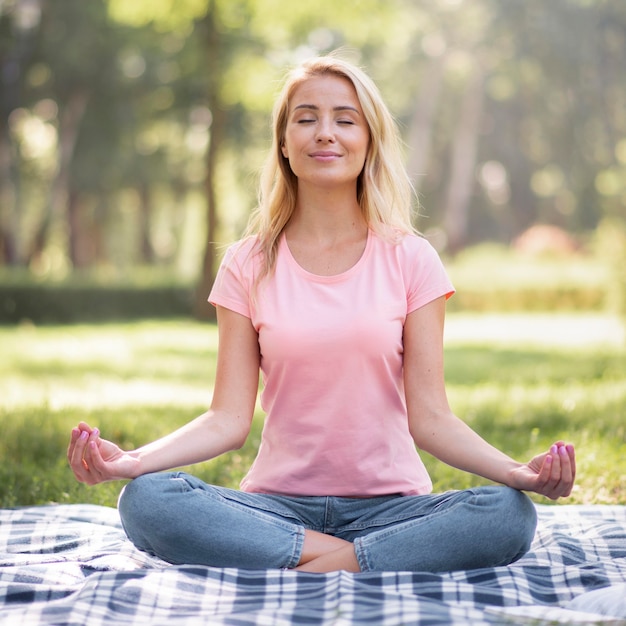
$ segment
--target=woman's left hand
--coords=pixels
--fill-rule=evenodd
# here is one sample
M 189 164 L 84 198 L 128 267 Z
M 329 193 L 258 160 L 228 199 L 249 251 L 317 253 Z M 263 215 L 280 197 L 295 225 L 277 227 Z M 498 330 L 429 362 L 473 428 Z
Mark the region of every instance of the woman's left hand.
M 576 473 L 575 452 L 573 445 L 558 441 L 550 447 L 549 451 L 536 456 L 528 463 L 519 467 L 512 471 L 510 486 L 522 490 L 531 491 L 555 500 L 560 497 L 569 496 L 573 487 Z

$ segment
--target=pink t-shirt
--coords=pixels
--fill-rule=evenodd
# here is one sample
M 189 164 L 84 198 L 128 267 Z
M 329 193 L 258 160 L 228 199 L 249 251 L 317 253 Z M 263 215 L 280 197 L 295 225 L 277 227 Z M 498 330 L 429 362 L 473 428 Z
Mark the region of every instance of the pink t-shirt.
M 255 239 L 248 239 L 229 247 L 208 300 L 250 318 L 259 336 L 263 387 L 260 403 L 266 414 L 261 444 L 256 459 L 240 486 L 245 491 L 290 495 L 369 496 L 392 494 L 421 494 L 430 492 L 433 486 L 409 432 L 403 381 L 403 325 L 407 314 L 441 296 L 449 297 L 455 291 L 436 252 L 424 238 L 407 234 L 396 244 L 386 241 L 370 230 L 364 254 L 352 268 L 336 276 L 319 276 L 306 271 L 294 260 L 284 236 L 280 240 L 275 272 L 260 283 L 255 296 L 251 288 L 260 266 L 260 256 L 254 252 Z

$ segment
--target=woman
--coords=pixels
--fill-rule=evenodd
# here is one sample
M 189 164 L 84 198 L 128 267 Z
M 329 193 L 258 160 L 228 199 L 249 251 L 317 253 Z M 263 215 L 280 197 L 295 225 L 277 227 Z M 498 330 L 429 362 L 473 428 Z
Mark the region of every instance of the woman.
M 574 446 L 558 442 L 526 464 L 518 463 L 484 441 L 449 409 L 443 374 L 444 303 L 454 290 L 434 249 L 413 231 L 410 218 L 411 188 L 404 170 L 396 127 L 375 86 L 361 70 L 333 56 L 312 59 L 290 74 L 274 108 L 273 145 L 261 182 L 260 202 L 246 237 L 228 250 L 209 298 L 218 310 L 219 350 L 212 408 L 189 424 L 161 439 L 128 453 L 100 437 L 99 431 L 82 422 L 72 433 L 67 457 L 78 480 L 90 484 L 116 479 L 132 479 L 120 497 L 119 508 L 125 531 L 137 547 L 171 562 L 252 568 L 291 568 L 312 572 L 385 570 L 446 571 L 510 564 L 528 550 L 536 525 L 535 509 L 522 489 L 555 499 L 570 494 L 575 476 Z M 259 452 L 239 491 L 208 485 L 189 474 L 161 472 L 212 458 L 241 446 L 250 432 L 261 370 L 263 381 L 262 404 L 267 415 Z M 501 484 L 431 495 L 431 483 L 415 446 L 454 466 Z

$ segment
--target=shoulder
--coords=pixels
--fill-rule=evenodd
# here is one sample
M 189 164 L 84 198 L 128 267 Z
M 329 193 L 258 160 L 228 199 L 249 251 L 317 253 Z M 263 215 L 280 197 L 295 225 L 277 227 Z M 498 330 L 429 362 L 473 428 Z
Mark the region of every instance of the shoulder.
M 397 231 L 392 231 L 388 233 L 380 233 L 372 232 L 374 243 L 379 253 L 391 255 L 398 259 L 399 261 L 413 264 L 419 262 L 441 262 L 437 252 L 430 242 L 423 236 L 417 233 L 408 233 Z
M 427 239 L 423 235 L 415 233 L 408 233 L 406 234 L 401 234 L 398 244 L 402 249 L 408 252 L 423 252 L 427 251 L 430 252 L 435 250 Z
M 394 269 L 394 275 L 403 282 L 406 290 L 408 307 L 409 312 L 444 294 L 448 299 L 454 292 L 454 288 L 448 276 L 443 263 L 438 253 L 430 242 L 421 235 L 410 233 L 397 233 L 396 237 L 392 238 L 375 235 L 375 245 L 380 258 L 386 259 L 386 264 Z
M 250 297 L 258 270 L 257 242 L 255 237 L 243 239 L 227 247 L 222 260 L 209 296 L 209 302 L 215 305 L 220 305 L 250 318 Z
M 239 285 L 247 291 L 249 291 L 259 272 L 260 262 L 260 255 L 257 237 L 247 237 L 227 246 L 220 264 L 214 283 L 212 292 L 216 293 L 229 288 L 233 285 Z
M 232 269 L 237 268 L 241 271 L 246 269 L 254 272 L 260 263 L 261 253 L 258 237 L 254 236 L 250 236 L 228 245 L 222 259 L 221 264 L 222 268 L 227 269 Z
M 247 259 L 252 258 L 260 252 L 259 240 L 257 236 L 249 236 L 228 245 L 224 257 L 224 261 L 229 260 L 234 260 L 243 261 Z

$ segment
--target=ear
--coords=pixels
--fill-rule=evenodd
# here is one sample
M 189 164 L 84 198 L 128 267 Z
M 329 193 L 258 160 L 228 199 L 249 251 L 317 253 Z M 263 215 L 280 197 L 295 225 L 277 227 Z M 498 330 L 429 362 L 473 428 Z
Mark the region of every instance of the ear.
M 281 145 L 281 151 L 284 157 L 288 159 L 288 151 L 284 143 L 282 144 Z

